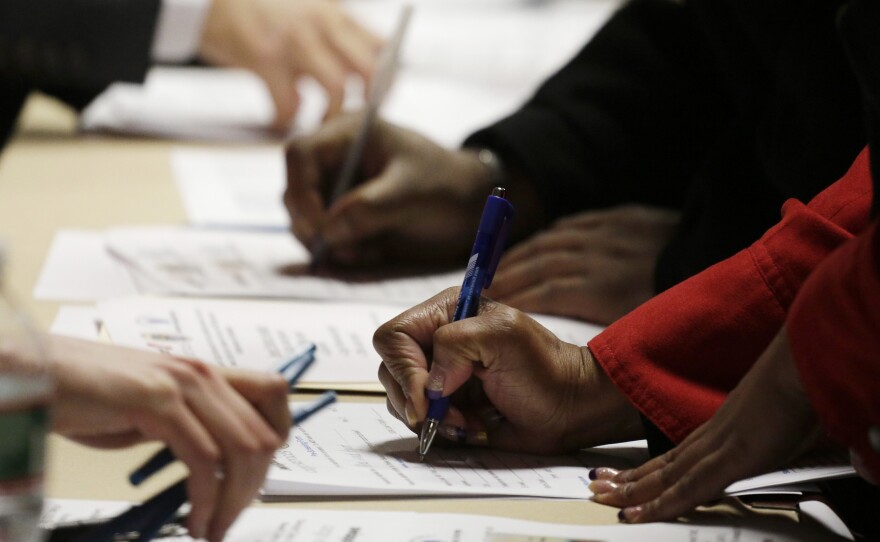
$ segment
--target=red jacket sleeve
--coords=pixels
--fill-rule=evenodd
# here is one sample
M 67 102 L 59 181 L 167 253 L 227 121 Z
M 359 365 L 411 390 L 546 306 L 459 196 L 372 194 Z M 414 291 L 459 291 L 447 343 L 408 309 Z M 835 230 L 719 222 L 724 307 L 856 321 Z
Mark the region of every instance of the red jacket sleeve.
M 781 221 L 750 247 L 657 296 L 613 324 L 589 343 L 590 350 L 609 376 L 635 406 L 674 442 L 679 442 L 711 416 L 777 333 L 796 294 L 811 271 L 833 250 L 867 227 L 871 200 L 871 186 L 867 151 L 863 151 L 845 176 L 817 196 L 807 205 L 791 199 L 784 204 Z
M 880 428 L 880 219 L 866 233 L 847 243 L 822 263 L 806 282 L 794 302 L 786 323 L 792 352 L 806 391 L 826 431 L 836 440 L 858 452 L 875 479 L 880 481 L 880 453 L 869 444 L 868 432 L 871 427 Z

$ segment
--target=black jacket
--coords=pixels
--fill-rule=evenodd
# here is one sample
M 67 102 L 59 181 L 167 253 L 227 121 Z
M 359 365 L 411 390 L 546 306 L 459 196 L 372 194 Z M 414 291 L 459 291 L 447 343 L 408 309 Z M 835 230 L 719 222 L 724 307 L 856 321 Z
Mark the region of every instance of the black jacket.
M 681 209 L 684 217 L 679 231 L 660 257 L 654 279 L 659 292 L 749 245 L 779 219 L 782 202 L 791 196 L 806 201 L 842 175 L 866 143 L 861 95 L 835 25 L 843 0 L 634 0 L 624 7 L 568 65 L 546 82 L 521 110 L 470 137 L 465 145 L 490 147 L 535 183 L 550 217 L 628 202 L 641 202 Z M 880 39 L 880 29 L 871 38 Z
M 3 0 L 0 4 L 0 147 L 5 141 L 14 124 L 24 98 L 32 90 L 38 89 L 57 96 L 77 107 L 83 106 L 113 81 L 141 82 L 149 65 L 150 53 L 160 0 Z

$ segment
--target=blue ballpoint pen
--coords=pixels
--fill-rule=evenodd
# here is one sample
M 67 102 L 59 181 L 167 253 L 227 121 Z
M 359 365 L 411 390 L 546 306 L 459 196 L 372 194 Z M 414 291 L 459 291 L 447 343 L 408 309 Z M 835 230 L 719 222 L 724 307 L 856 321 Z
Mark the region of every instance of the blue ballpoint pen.
M 503 250 L 512 221 L 514 212 L 513 206 L 506 199 L 506 188 L 495 187 L 486 202 L 477 232 L 453 317 L 453 322 L 477 315 L 482 290 L 490 286 Z M 429 450 L 436 435 L 438 428 L 448 409 L 449 397 L 443 397 L 442 392 L 428 391 L 429 403 L 427 417 L 421 431 L 419 443 L 419 455 L 423 460 Z

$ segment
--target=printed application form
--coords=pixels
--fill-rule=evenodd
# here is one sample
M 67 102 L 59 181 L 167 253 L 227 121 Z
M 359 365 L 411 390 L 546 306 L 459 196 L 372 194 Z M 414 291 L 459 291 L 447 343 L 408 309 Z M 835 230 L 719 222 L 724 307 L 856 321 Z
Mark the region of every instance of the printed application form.
M 170 227 L 144 227 L 140 228 L 119 228 L 108 230 L 105 236 L 106 248 L 129 273 L 139 292 L 170 295 L 351 300 L 389 302 L 411 305 L 422 301 L 448 287 L 460 284 L 465 270 L 397 278 L 360 277 L 342 278 L 321 277 L 308 274 L 311 257 L 305 247 L 288 232 L 244 231 Z
M 269 472 L 264 488 L 265 496 L 305 495 L 497 495 L 584 499 L 590 497 L 588 472 L 592 467 L 611 466 L 622 468 L 636 465 L 645 458 L 643 450 L 619 449 L 583 451 L 565 456 L 537 456 L 507 453 L 478 447 L 436 448 L 423 462 L 419 461 L 417 436 L 388 412 L 385 404 L 367 403 L 336 403 L 316 414 L 308 423 L 293 428 L 286 443 L 276 455 L 275 464 Z
M 773 523 L 769 526 L 753 522 L 732 522 L 728 525 L 703 525 L 691 523 L 656 523 L 648 525 L 563 525 L 482 515 L 282 508 L 252 508 L 245 509 L 225 537 L 226 542 L 629 542 L 784 542 L 822 542 L 840 539 L 814 529 L 809 529 L 789 521 Z M 48 527 L 84 520 L 110 517 L 127 508 L 130 504 L 116 501 L 100 501 L 47 499 L 40 525 Z M 177 542 L 193 542 L 189 536 L 182 535 L 167 539 Z
M 290 301 L 280 302 L 138 297 L 110 299 L 98 304 L 98 311 L 107 332 L 114 343 L 132 347 L 157 351 L 177 356 L 193 357 L 220 365 L 272 371 L 305 344 L 312 342 L 317 345 L 316 362 L 303 377 L 302 383 L 361 383 L 378 384 L 377 371 L 380 361 L 372 346 L 372 335 L 379 326 L 403 311 L 401 306 L 388 304 Z M 602 328 L 573 320 L 539 315 L 535 318 L 565 341 L 583 345 Z

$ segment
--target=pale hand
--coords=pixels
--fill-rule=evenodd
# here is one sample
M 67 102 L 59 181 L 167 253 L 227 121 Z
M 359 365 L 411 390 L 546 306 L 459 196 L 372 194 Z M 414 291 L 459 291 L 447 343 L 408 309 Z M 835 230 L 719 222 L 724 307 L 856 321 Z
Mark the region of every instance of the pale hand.
M 252 501 L 262 484 L 274 452 L 285 439 L 290 427 L 286 382 L 277 375 L 216 368 L 197 361 L 180 359 L 142 351 L 49 335 L 48 342 L 56 388 L 53 398 L 53 429 L 61 434 L 85 444 L 100 447 L 119 447 L 149 440 L 163 440 L 190 471 L 187 488 L 192 507 L 188 525 L 193 537 L 219 541 L 240 511 Z
M 248 68 L 262 78 L 267 85 L 276 109 L 276 129 L 287 129 L 299 106 L 298 81 L 304 75 L 312 76 L 328 94 L 327 117 L 332 117 L 342 110 L 347 75 L 357 73 L 367 81 L 372 77 L 382 43 L 380 39 L 354 21 L 335 0 L 213 0 L 207 16 L 199 48 L 200 56 L 213 64 Z

